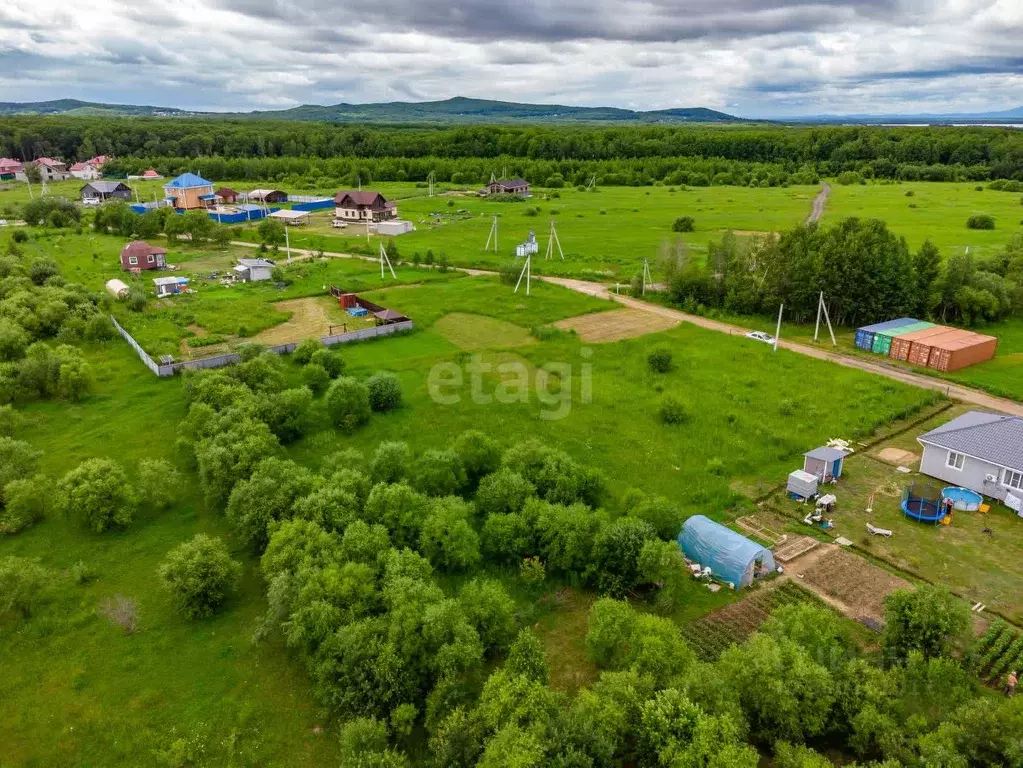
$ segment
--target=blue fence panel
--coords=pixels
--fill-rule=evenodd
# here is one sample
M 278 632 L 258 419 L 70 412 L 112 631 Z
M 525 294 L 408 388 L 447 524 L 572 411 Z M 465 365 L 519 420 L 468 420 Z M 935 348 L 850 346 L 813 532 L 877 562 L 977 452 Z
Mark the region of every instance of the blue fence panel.
M 297 203 L 292 205 L 292 210 L 303 211 L 310 211 L 327 209 L 334 207 L 334 200 L 327 197 L 326 199 L 309 202 Z

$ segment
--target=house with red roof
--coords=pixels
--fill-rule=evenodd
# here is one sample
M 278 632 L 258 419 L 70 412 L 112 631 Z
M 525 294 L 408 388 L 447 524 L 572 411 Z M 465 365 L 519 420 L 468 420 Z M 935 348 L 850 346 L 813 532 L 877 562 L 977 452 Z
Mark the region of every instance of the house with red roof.
M 366 191 L 340 191 L 335 196 L 335 217 L 339 220 L 361 222 L 378 222 L 397 218 L 398 212 L 395 204 L 386 200 L 380 192 Z
M 10 158 L 0 158 L 0 180 L 7 181 L 14 180 L 27 181 L 27 177 L 24 170 L 24 164 L 20 161 Z
M 39 170 L 42 180 L 47 181 L 60 181 L 65 180 L 70 177 L 66 163 L 57 159 L 48 157 L 40 157 L 32 162 Z
M 158 246 L 153 246 L 141 240 L 129 242 L 122 250 L 120 256 L 122 269 L 126 271 L 137 272 L 141 270 L 162 269 L 166 268 L 166 249 Z
M 158 180 L 164 177 L 154 169 L 150 168 L 142 174 L 141 178 L 145 180 Z
M 71 176 L 75 178 L 88 181 L 93 180 L 97 180 L 103 177 L 99 166 L 91 160 L 74 163 L 69 170 Z

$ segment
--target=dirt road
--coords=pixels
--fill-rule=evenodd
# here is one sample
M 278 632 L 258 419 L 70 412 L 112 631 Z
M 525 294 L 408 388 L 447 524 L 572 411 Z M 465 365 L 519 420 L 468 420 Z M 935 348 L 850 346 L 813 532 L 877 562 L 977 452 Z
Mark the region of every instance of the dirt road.
M 917 374 L 895 367 L 780 339 L 779 346 L 797 353 L 868 372 L 914 386 L 943 392 L 949 397 L 984 408 L 1023 417 L 1023 404 L 943 380 Z M 563 286 L 577 292 L 604 299 L 611 299 L 627 307 L 653 313 L 672 320 L 690 323 L 707 329 L 730 334 L 744 335 L 749 329 L 687 313 L 611 292 L 607 285 L 577 279 L 546 276 L 534 277 L 536 279 Z M 379 261 L 376 257 L 326 251 L 322 256 L 330 258 L 353 258 L 373 262 Z M 292 262 L 319 256 L 318 252 L 292 248 Z M 453 267 L 451 268 L 471 275 L 497 274 L 493 271 Z M 259 245 L 235 240 L 234 245 L 255 247 Z
M 830 195 L 831 189 L 829 183 L 823 182 L 820 191 L 814 200 L 812 210 L 805 223 L 811 223 L 819 221 L 823 217 L 828 199 Z
M 1023 404 L 939 379 L 910 372 L 903 369 L 781 339 L 778 346 L 808 356 L 876 374 L 911 385 L 943 392 L 949 397 L 985 408 L 1023 417 Z M 600 284 L 568 278 L 544 277 L 545 281 L 599 298 L 608 298 L 628 307 L 643 310 L 719 332 L 744 335 L 749 329 L 645 302 L 628 296 L 615 294 Z

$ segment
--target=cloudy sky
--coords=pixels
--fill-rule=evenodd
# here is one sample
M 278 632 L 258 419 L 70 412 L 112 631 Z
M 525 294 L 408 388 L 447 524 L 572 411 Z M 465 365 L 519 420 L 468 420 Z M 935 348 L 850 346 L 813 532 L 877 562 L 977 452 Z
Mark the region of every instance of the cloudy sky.
M 706 106 L 749 117 L 831 113 L 964 112 L 1023 107 L 1023 0 L 475 0 L 386 0 L 366 3 L 309 0 L 0 0 L 0 101 L 32 101 L 66 97 L 97 101 L 223 110 L 290 107 L 297 104 L 441 99 L 457 95 L 518 101 L 652 109 L 680 106 Z

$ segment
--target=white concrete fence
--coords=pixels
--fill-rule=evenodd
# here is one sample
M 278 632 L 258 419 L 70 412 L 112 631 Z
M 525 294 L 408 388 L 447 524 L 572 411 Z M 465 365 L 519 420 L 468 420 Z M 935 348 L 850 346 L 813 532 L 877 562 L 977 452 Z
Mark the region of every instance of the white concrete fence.
M 227 353 L 199 359 L 158 365 L 118 322 L 112 315 L 111 320 L 120 335 L 129 343 L 146 367 L 159 377 L 168 377 L 186 369 L 193 370 L 218 368 L 239 362 L 241 358 L 238 353 Z M 345 333 L 332 335 L 320 338 L 320 342 L 326 347 L 347 343 L 355 342 L 414 330 L 414 323 L 410 320 L 356 330 Z M 292 352 L 300 342 L 293 342 L 281 345 L 267 346 L 267 350 L 276 354 L 287 354 Z

